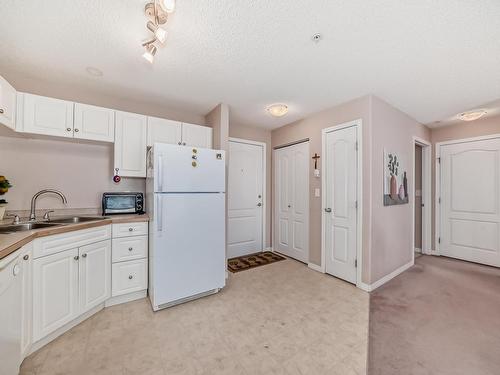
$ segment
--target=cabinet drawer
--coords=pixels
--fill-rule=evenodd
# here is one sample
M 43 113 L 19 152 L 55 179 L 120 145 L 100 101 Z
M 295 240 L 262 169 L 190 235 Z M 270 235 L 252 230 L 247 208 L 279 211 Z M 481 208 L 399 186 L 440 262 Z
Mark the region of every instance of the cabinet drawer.
M 136 260 L 112 264 L 112 297 L 117 296 L 133 292 L 147 289 L 147 259 L 139 259 L 141 260 Z
M 117 238 L 112 240 L 112 263 L 133 260 L 137 259 L 146 258 L 148 253 L 148 236 L 133 236 L 131 237 L 127 237 Z
M 111 225 L 106 225 L 104 226 L 96 227 L 48 236 L 35 239 L 34 244 L 33 256 L 35 259 L 41 257 L 60 252 L 66 250 L 75 248 L 97 242 L 109 239 L 111 238 Z
M 112 234 L 113 238 L 117 238 L 131 236 L 148 235 L 148 222 L 137 222 L 135 223 L 128 223 L 112 224 Z

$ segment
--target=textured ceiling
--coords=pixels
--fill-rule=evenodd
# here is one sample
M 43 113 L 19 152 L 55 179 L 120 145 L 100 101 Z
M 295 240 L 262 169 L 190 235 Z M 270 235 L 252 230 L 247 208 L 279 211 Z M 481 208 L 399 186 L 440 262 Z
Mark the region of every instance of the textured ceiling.
M 37 1 L 1 0 L 0 5 L 0 74 L 12 79 L 21 75 L 62 84 L 72 83 L 73 90 L 86 89 L 139 101 L 149 100 L 182 111 L 205 114 L 219 102 L 230 104 L 232 121 L 274 128 L 342 102 L 370 93 L 376 94 L 424 124 L 447 119 L 458 112 L 500 99 L 500 1 L 404 0 L 367 1 L 363 0 L 318 0 L 312 1 L 272 0 L 177 0 L 177 10 L 168 23 L 169 35 L 166 46 L 159 50 L 153 66 L 142 60 L 141 41 L 147 37 L 143 9 L 146 1 L 128 0 Z M 286 102 L 291 112 L 281 120 L 268 117 L 264 107 L 275 102 Z M 105 75 L 96 79 L 85 72 L 86 66 L 98 67 Z M 321 42 L 313 43 L 310 36 L 318 32 L 324 36 Z

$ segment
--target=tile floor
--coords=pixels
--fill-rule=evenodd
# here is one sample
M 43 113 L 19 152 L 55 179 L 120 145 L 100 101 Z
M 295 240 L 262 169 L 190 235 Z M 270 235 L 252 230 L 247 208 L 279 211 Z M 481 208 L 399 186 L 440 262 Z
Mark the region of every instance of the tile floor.
M 139 374 L 144 375 L 239 374 L 250 375 L 263 374 L 360 375 L 366 373 L 369 295 L 355 287 L 329 276 L 320 274 L 295 261 L 288 260 L 231 275 L 226 288 L 218 294 L 154 313 L 146 299 L 104 309 L 29 357 L 22 363 L 21 374 L 51 375 L 62 374 Z

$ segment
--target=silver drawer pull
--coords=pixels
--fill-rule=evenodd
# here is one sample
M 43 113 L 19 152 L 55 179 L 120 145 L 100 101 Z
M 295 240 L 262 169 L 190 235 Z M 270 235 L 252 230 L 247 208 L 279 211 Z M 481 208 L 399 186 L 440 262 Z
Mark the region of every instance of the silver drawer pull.
M 24 255 L 23 259 L 26 260 L 30 259 L 29 258 L 29 255 L 27 254 L 25 255 Z
M 128 229 L 130 233 L 131 232 L 133 231 L 133 228 L 130 228 Z
M 79 256 L 74 256 L 74 260 L 77 260 L 75 261 L 79 260 Z
M 128 248 L 129 251 L 133 251 L 133 248 L 131 247 Z
M 81 255 L 83 256 L 81 257 L 86 258 L 87 256 L 87 254 L 85 253 Z
M 130 280 L 133 279 L 133 275 L 129 275 L 128 277 Z
M 3 114 L 4 113 L 4 109 L 0 109 L 0 114 Z

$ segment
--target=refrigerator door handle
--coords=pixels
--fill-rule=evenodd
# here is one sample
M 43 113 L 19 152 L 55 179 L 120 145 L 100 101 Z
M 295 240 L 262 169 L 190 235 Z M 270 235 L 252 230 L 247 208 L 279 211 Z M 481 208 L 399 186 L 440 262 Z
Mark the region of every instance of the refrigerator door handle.
M 158 157 L 158 164 L 157 168 L 158 172 L 157 176 L 158 182 L 158 190 L 159 192 L 163 192 L 163 158 L 161 154 L 159 154 Z
M 161 205 L 161 196 L 160 194 L 156 194 L 156 198 L 157 216 L 157 230 L 158 232 L 162 232 L 163 227 L 162 222 L 162 209 L 163 207 Z

